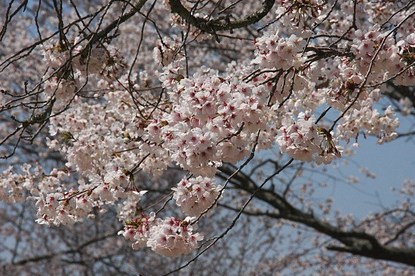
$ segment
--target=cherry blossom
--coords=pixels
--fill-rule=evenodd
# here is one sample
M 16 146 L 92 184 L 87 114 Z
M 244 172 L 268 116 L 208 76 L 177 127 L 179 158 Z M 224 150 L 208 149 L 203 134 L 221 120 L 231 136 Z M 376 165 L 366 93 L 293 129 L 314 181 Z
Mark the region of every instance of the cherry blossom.
M 331 1 L 309 0 L 247 1 L 243 3 L 227 1 L 169 1 L 110 2 L 70 3 L 45 7 L 42 3 L 21 4 L 30 11 L 30 15 L 0 7 L 6 18 L 0 34 L 1 112 L 0 154 L 8 163 L 0 173 L 0 199 L 9 203 L 22 203 L 29 198 L 36 208 L 36 222 L 40 224 L 74 227 L 80 222 L 113 210 L 124 229 L 118 232 L 137 250 L 146 247 L 163 256 L 176 257 L 209 248 L 225 236 L 243 213 L 283 220 L 293 228 L 300 224 L 319 232 L 313 242 L 320 247 L 326 246 L 325 235 L 335 242 L 330 248 L 336 258 L 343 252 L 395 262 L 394 253 L 415 239 L 409 230 L 413 219 L 410 201 L 405 197 L 391 213 L 370 215 L 359 223 L 352 217 L 333 212 L 334 199 L 328 198 L 316 203 L 306 199 L 316 190 L 310 183 L 303 183 L 294 196 L 291 184 L 303 174 L 302 168 L 295 172 L 284 189 L 274 187 L 274 177 L 295 167 L 325 170 L 327 164 L 337 165 L 358 149 L 360 139 L 373 136 L 380 145 L 399 138 L 399 113 L 408 116 L 413 115 L 413 87 L 415 83 L 415 11 L 412 1 Z M 237 215 L 211 245 L 202 244 L 204 228 L 197 232 L 198 227 L 225 209 L 236 211 Z M 405 196 L 413 195 L 413 181 L 407 179 L 399 193 Z M 178 182 L 165 176 L 173 170 L 180 177 Z M 381 258 L 374 253 L 373 244 L 385 251 Z M 345 182 L 359 185 L 357 177 L 347 176 Z M 297 259 L 297 269 L 313 265 Z M 352 260 L 337 261 L 344 267 L 352 266 Z M 401 219 L 401 229 L 392 223 L 393 217 Z M 315 258 L 321 263 L 330 263 L 319 255 Z M 369 179 L 374 177 L 368 170 L 362 170 Z M 263 205 L 252 206 L 255 200 L 263 201 Z M 21 22 L 11 31 L 15 18 Z M 270 155 L 272 160 L 262 161 L 263 155 Z M 349 272 L 335 269 L 328 274 Z M 359 246 L 362 241 L 371 245 L 366 248 Z M 272 170 L 258 171 L 271 164 Z M 388 100 L 395 105 L 381 106 Z M 414 264 L 409 261 L 397 260 L 404 264 Z
M 210 178 L 204 178 L 199 176 L 198 178 L 184 179 L 179 182 L 176 188 L 171 188 L 174 192 L 173 197 L 176 201 L 176 204 L 181 207 L 182 211 L 187 215 L 192 217 L 196 217 L 201 215 L 205 211 L 213 207 L 217 200 L 220 194 L 220 188 L 214 184 Z

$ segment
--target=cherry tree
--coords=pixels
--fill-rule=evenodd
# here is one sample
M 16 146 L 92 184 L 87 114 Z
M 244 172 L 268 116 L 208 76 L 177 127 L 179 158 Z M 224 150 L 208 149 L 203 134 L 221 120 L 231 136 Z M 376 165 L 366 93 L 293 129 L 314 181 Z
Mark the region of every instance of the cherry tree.
M 233 274 L 316 271 L 325 274 L 381 271 L 387 274 L 412 275 L 415 264 L 414 232 L 415 214 L 413 199 L 415 181 L 409 180 L 395 188 L 396 204 L 361 218 L 334 210 L 332 198 L 317 199 L 317 193 L 331 183 L 311 178 L 314 173 L 348 160 L 366 137 L 374 137 L 379 145 L 414 135 L 413 129 L 403 132 L 398 129 L 400 118 L 413 118 L 415 102 L 415 1 L 326 1 L 320 0 L 208 1 L 113 1 L 3 1 L 0 6 L 2 17 L 0 60 L 0 150 L 2 170 L 0 180 L 2 235 L 15 237 L 13 241 L 2 243 L 6 270 L 17 273 L 41 271 L 49 260 L 54 260 L 53 268 L 63 274 L 72 271 L 133 274 L 139 272 L 165 274 L 196 269 L 212 272 L 233 268 Z M 135 259 L 143 263 L 139 269 L 134 265 Z M 350 176 L 343 181 L 355 182 Z

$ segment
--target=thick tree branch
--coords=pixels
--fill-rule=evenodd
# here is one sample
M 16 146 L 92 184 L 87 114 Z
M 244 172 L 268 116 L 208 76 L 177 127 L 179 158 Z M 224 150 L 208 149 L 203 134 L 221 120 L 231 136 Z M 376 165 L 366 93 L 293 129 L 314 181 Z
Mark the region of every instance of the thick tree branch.
M 178 14 L 181 18 L 185 20 L 190 24 L 207 33 L 214 34 L 218 31 L 232 30 L 234 29 L 246 27 L 253 24 L 257 22 L 267 15 L 273 6 L 275 2 L 274 0 L 266 0 L 263 2 L 262 9 L 250 15 L 243 19 L 236 20 L 232 20 L 228 18 L 212 20 L 207 20 L 203 18 L 196 17 L 189 11 L 185 8 L 179 0 L 170 0 L 169 3 L 170 4 L 172 13 Z
M 342 243 L 345 246 L 329 246 L 328 249 L 337 251 L 346 252 L 362 256 L 380 260 L 392 261 L 409 265 L 415 266 L 415 248 L 399 248 L 380 244 L 375 237 L 364 232 L 350 231 L 343 230 L 319 219 L 312 214 L 303 211 L 292 206 L 285 198 L 274 191 L 263 189 L 256 191 L 257 187 L 250 178 L 239 172 L 233 183 L 241 189 L 251 193 L 257 192 L 255 197 L 265 202 L 277 210 L 278 210 L 280 217 L 287 220 L 305 225 Z M 222 166 L 221 171 L 226 174 L 232 173 L 233 170 L 230 167 Z

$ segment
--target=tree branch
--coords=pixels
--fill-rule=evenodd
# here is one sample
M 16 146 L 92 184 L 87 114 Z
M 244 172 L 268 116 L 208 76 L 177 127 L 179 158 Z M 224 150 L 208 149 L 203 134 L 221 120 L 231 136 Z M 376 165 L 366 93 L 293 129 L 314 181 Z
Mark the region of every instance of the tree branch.
M 15 262 L 13 262 L 13 265 L 24 265 L 28 263 L 39 262 L 39 261 L 48 260 L 53 258 L 57 256 L 59 256 L 76 253 L 81 251 L 84 248 L 103 240 L 114 237 L 118 236 L 118 233 L 121 228 L 111 233 L 108 233 L 102 236 L 96 237 L 81 244 L 76 248 L 74 249 L 70 249 L 43 255 L 33 257 L 25 259 Z
M 250 15 L 243 19 L 235 20 L 231 20 L 230 18 L 211 20 L 207 20 L 203 18 L 195 17 L 190 11 L 185 8 L 179 0 L 169 0 L 170 5 L 172 13 L 178 14 L 181 18 L 185 20 L 190 24 L 207 33 L 214 34 L 218 31 L 232 30 L 234 29 L 246 27 L 257 22 L 267 15 L 273 6 L 275 2 L 274 0 L 265 0 L 262 5 L 262 9 Z
M 282 196 L 272 190 L 267 190 L 263 189 L 256 191 L 256 185 L 247 177 L 240 172 L 237 178 L 233 178 L 235 184 L 241 189 L 251 193 L 256 192 L 255 197 L 263 201 L 278 210 L 280 217 L 287 220 L 305 225 L 342 243 L 345 246 L 328 246 L 327 249 L 332 250 L 350 253 L 362 256 L 380 260 L 392 261 L 409 265 L 415 266 L 415 248 L 401 248 L 390 246 L 381 245 L 375 237 L 364 232 L 350 231 L 343 230 L 319 219 L 312 214 L 303 211 L 294 207 Z M 231 168 L 224 166 L 220 168 L 223 173 L 228 174 L 232 172 Z

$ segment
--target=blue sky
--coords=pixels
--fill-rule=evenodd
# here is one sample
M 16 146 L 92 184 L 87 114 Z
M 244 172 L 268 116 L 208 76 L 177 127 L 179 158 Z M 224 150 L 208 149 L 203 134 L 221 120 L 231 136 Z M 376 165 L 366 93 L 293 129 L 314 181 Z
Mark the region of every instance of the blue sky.
M 405 179 L 415 179 L 415 139 L 409 140 L 405 138 L 400 138 L 391 142 L 380 145 L 376 143 L 376 139 L 371 136 L 366 139 L 359 138 L 359 148 L 356 149 L 354 156 L 349 157 L 349 164 L 345 165 L 344 162 L 339 162 L 334 170 L 332 165 L 328 172 L 335 174 L 341 172 L 344 176 L 353 175 L 360 179 L 359 183 L 353 184 L 349 184 L 337 182 L 332 183 L 332 187 L 327 189 L 323 194 L 329 194 L 335 198 L 335 207 L 345 213 L 352 213 L 359 216 L 364 215 L 371 211 L 379 210 L 380 207 L 388 207 L 398 199 L 397 194 L 392 192 L 392 187 L 400 188 Z M 401 119 L 401 125 L 398 131 L 404 131 L 414 127 L 412 118 L 405 117 Z M 369 178 L 359 171 L 359 166 L 368 168 L 370 172 L 375 174 L 377 178 Z

